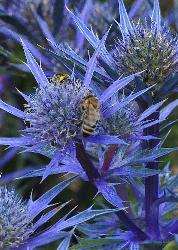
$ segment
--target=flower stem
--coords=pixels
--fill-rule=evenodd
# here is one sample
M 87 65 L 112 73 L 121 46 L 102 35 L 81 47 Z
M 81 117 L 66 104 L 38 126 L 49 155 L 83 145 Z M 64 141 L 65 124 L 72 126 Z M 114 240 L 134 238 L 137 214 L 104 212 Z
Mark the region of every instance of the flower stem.
M 159 206 L 157 206 L 152 212 L 152 206 L 154 202 L 158 199 L 159 193 L 159 178 L 158 173 L 157 175 L 151 176 L 145 178 L 145 210 L 146 228 L 147 232 L 153 240 L 155 239 L 159 239 L 160 237 L 159 222 Z M 159 123 L 157 124 L 144 130 L 144 135 L 151 135 L 157 137 L 159 137 Z M 151 149 L 155 148 L 158 144 L 160 140 L 151 140 L 145 142 L 144 147 L 146 149 Z M 148 168 L 157 170 L 159 167 L 159 163 L 157 162 L 150 162 L 145 166 Z M 149 116 L 148 120 L 155 120 L 159 119 L 159 112 L 156 112 Z
M 77 143 L 76 146 L 76 156 L 81 165 L 85 172 L 88 178 L 91 183 L 94 183 L 94 180 L 98 179 L 100 176 L 99 172 L 98 171 L 94 166 L 86 152 L 82 142 L 81 143 Z
M 111 145 L 105 155 L 105 156 L 102 168 L 101 167 L 101 171 L 107 171 L 109 168 L 113 158 L 116 153 L 117 149 L 118 149 L 118 145 L 112 144 L 114 145 Z
M 101 177 L 98 171 L 90 160 L 88 155 L 87 154 L 83 145 L 83 143 L 77 143 L 76 146 L 76 154 L 77 158 L 85 172 L 88 178 L 91 183 L 95 184 L 95 180 L 101 178 Z M 133 221 L 129 218 L 125 212 L 121 210 L 117 212 L 117 215 L 119 218 L 127 228 L 133 232 L 136 237 L 137 240 L 142 240 L 149 239 L 149 238 Z M 106 160 L 105 167 L 107 170 L 114 155 L 113 154 L 114 151 L 115 153 L 116 147 L 111 147 L 112 150 L 110 151 L 111 155 L 110 157 L 108 154 L 108 159 L 110 160 Z
M 135 240 L 141 241 L 148 240 L 149 238 L 135 223 L 131 220 L 123 210 L 121 210 L 116 213 L 121 221 L 125 224 L 124 225 L 136 235 L 136 239 Z

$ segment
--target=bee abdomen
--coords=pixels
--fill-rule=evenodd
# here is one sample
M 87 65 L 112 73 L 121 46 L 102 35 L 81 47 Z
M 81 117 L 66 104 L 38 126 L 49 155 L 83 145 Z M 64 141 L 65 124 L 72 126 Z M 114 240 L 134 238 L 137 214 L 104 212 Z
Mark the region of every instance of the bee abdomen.
M 82 128 L 82 132 L 84 137 L 91 135 L 94 131 L 95 133 L 96 127 L 97 127 L 100 116 L 99 109 L 99 103 L 97 99 L 93 96 L 90 96 L 85 99 L 85 100 L 82 107 L 84 111 L 83 118 Z
M 96 123 L 92 125 L 85 122 L 85 124 L 84 122 L 82 128 L 83 136 L 87 137 L 85 136 L 87 136 L 91 135 L 95 130 L 96 129 L 97 123 Z
M 92 134 L 95 130 L 97 126 L 98 121 L 99 120 L 95 118 L 97 117 L 88 117 L 88 119 L 84 119 L 82 127 L 82 131 L 84 136 L 88 136 Z

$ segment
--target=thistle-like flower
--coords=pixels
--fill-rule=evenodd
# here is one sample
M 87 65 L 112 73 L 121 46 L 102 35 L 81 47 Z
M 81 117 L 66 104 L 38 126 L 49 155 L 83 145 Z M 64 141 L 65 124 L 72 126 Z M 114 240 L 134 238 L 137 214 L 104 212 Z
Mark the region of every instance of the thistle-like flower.
M 67 75 L 59 75 L 59 78 L 55 76 L 48 80 L 41 68 L 37 63 L 30 52 L 25 43 L 23 43 L 24 49 L 29 67 L 38 83 L 35 93 L 28 96 L 22 93 L 21 93 L 26 101 L 24 112 L 13 108 L 1 101 L 2 108 L 16 116 L 23 119 L 27 127 L 22 132 L 20 138 L 4 138 L 2 143 L 8 145 L 24 147 L 26 151 L 40 153 L 48 156 L 53 159 L 48 166 L 44 178 L 47 177 L 51 168 L 59 164 L 60 160 L 73 150 L 76 143 L 82 141 L 83 137 L 83 133 L 82 126 L 85 112 L 82 107 L 87 97 L 92 96 L 96 96 L 91 87 L 82 83 L 79 79 L 75 79 L 72 73 L 71 78 Z
M 153 14 L 152 15 L 151 20 L 139 21 L 138 23 L 130 22 L 126 13 L 124 5 L 122 0 L 120 2 L 120 7 L 121 21 L 120 26 L 122 34 L 122 39 L 119 39 L 115 46 L 116 46 L 115 59 L 118 65 L 118 71 L 120 75 L 128 75 L 139 70 L 144 70 L 143 76 L 143 80 L 146 85 L 151 85 L 156 84 L 156 88 L 158 89 L 168 77 L 172 75 L 177 71 L 178 67 L 177 37 L 174 37 L 166 26 L 161 26 L 161 19 L 158 1 L 155 1 Z
M 64 229 L 72 227 L 93 218 L 98 215 L 103 215 L 109 213 L 115 212 L 115 209 L 108 209 L 94 210 L 91 208 L 87 209 L 76 215 L 72 217 L 69 217 L 69 213 L 58 221 L 53 225 L 51 225 L 44 230 L 43 225 L 51 219 L 51 218 L 68 204 L 68 201 L 60 206 L 51 209 L 50 211 L 46 212 L 45 209 L 52 206 L 51 201 L 58 195 L 62 192 L 62 190 L 72 183 L 77 177 L 71 177 L 61 182 L 38 198 L 37 200 L 33 201 L 31 196 L 28 203 L 23 202 L 21 198 L 17 195 L 14 189 L 9 189 L 4 186 L 0 186 L 0 249 L 7 250 L 16 249 L 35 249 L 40 246 L 43 246 L 59 239 L 64 241 L 68 240 L 68 246 L 72 236 L 73 230 L 70 232 Z M 41 211 L 45 211 L 41 216 L 40 215 Z M 43 228 L 41 233 L 41 227 Z M 67 247 L 64 249 L 68 249 Z
M 32 229 L 31 216 L 28 210 L 28 207 L 16 193 L 15 190 L 9 190 L 5 187 L 4 186 L 0 186 L 0 248 L 3 249 L 13 249 L 17 247 L 21 244 L 25 242 L 29 237 L 32 232 Z
M 138 124 L 137 121 L 139 117 L 139 110 L 138 106 L 136 102 L 132 102 L 125 106 L 103 122 L 104 124 L 103 123 L 104 130 L 108 133 L 112 135 L 118 135 L 119 138 L 121 138 L 126 141 L 132 143 L 133 139 L 138 139 L 143 133 L 143 129 L 141 128 L 141 124 Z M 122 102 L 126 98 L 123 93 L 123 95 L 119 98 L 116 96 L 110 100 L 110 104 L 111 106 L 117 104 L 115 103 Z
M 30 118 L 29 125 L 24 131 L 25 136 L 34 138 L 34 142 L 38 144 L 44 143 L 46 145 L 46 149 L 51 150 L 56 150 L 56 148 L 61 148 L 61 150 L 67 146 L 80 139 L 82 135 L 81 127 L 82 123 L 82 111 L 81 107 L 82 103 L 89 93 L 91 94 L 91 90 L 84 88 L 81 81 L 68 76 L 64 75 L 64 79 L 62 82 L 58 82 L 57 79 L 55 81 L 55 76 L 48 83 L 45 88 L 37 88 L 35 94 L 30 95 L 28 103 L 25 107 L 25 111 Z

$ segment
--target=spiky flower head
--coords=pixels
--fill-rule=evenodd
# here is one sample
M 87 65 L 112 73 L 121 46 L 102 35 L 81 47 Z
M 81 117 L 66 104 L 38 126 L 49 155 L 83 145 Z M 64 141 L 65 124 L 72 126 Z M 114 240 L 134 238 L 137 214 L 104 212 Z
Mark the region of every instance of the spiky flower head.
M 4 186 L 0 186 L 0 249 L 13 249 L 19 246 L 22 242 L 24 243 L 29 237 L 32 231 L 31 230 L 31 220 L 27 205 L 23 202 L 21 198 L 16 194 L 15 190 L 9 190 L 5 187 Z
M 123 4 L 123 1 L 120 1 L 120 9 L 121 21 L 120 25 L 122 30 L 122 35 L 123 39 L 118 41 L 116 45 L 116 49 L 115 58 L 117 62 L 118 66 L 118 70 L 120 75 L 128 75 L 141 70 L 144 70 L 143 75 L 143 80 L 146 85 L 151 85 L 156 84 L 156 88 L 160 87 L 164 80 L 172 74 L 176 72 L 178 68 L 177 38 L 172 36 L 171 32 L 165 27 L 161 27 L 161 21 L 159 5 L 158 1 L 155 1 L 153 13 L 151 20 L 146 20 L 145 22 L 131 23 L 128 17 Z M 124 27 L 124 23 L 126 24 Z
M 141 135 L 142 135 L 143 130 L 141 129 L 141 125 L 135 123 L 138 119 L 139 115 L 139 110 L 138 106 L 136 102 L 132 102 L 127 105 L 126 106 L 119 110 L 110 117 L 106 119 L 103 121 L 103 125 L 105 132 L 110 134 L 111 135 L 116 135 L 123 140 L 128 142 L 132 142 L 133 138 L 135 138 Z M 119 102 L 124 102 L 125 98 L 126 98 L 124 94 L 123 93 L 120 97 L 116 96 L 110 100 L 110 106 L 114 105 Z
M 78 140 L 81 136 L 82 111 L 81 106 L 83 102 L 86 97 L 90 93 L 88 89 L 82 87 L 82 82 L 66 75 L 61 75 L 57 76 L 54 76 L 45 89 L 41 88 L 36 88 L 35 94 L 31 95 L 27 105 L 25 105 L 25 111 L 30 117 L 29 126 L 24 130 L 25 136 L 32 136 L 36 143 L 45 143 L 48 149 L 54 150 L 58 147 L 64 149 L 68 145 L 74 141 Z M 62 80 L 60 79 L 65 78 Z

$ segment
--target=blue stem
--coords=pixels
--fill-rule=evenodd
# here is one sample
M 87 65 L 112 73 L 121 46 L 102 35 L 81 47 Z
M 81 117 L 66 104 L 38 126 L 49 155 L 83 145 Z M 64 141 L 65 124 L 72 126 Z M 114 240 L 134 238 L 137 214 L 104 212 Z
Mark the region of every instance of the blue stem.
M 152 212 L 152 207 L 155 201 L 158 200 L 159 196 L 159 175 L 156 175 L 145 178 L 145 210 L 146 228 L 147 232 L 153 240 L 157 239 L 157 241 L 160 237 L 159 220 L 159 206 L 157 206 Z M 157 124 L 153 126 L 148 128 L 144 130 L 144 135 L 151 135 L 157 137 L 159 137 L 159 124 Z M 151 141 L 145 142 L 145 148 L 148 149 L 152 149 L 156 147 L 159 142 L 157 141 L 159 140 L 149 140 Z M 158 162 L 149 162 L 146 167 L 150 169 L 154 169 L 156 170 L 160 167 Z M 152 120 L 152 119 L 156 120 L 159 119 L 159 112 L 156 112 L 151 115 L 148 119 Z
M 97 179 L 101 178 L 101 177 L 98 171 L 94 166 L 86 152 L 82 142 L 77 144 L 76 145 L 76 154 L 77 158 L 85 172 L 90 182 L 94 184 L 94 181 Z M 129 218 L 125 212 L 121 210 L 117 212 L 117 215 L 119 218 L 128 229 L 129 230 L 133 232 L 136 237 L 136 240 L 143 241 L 150 238 L 149 237 Z

